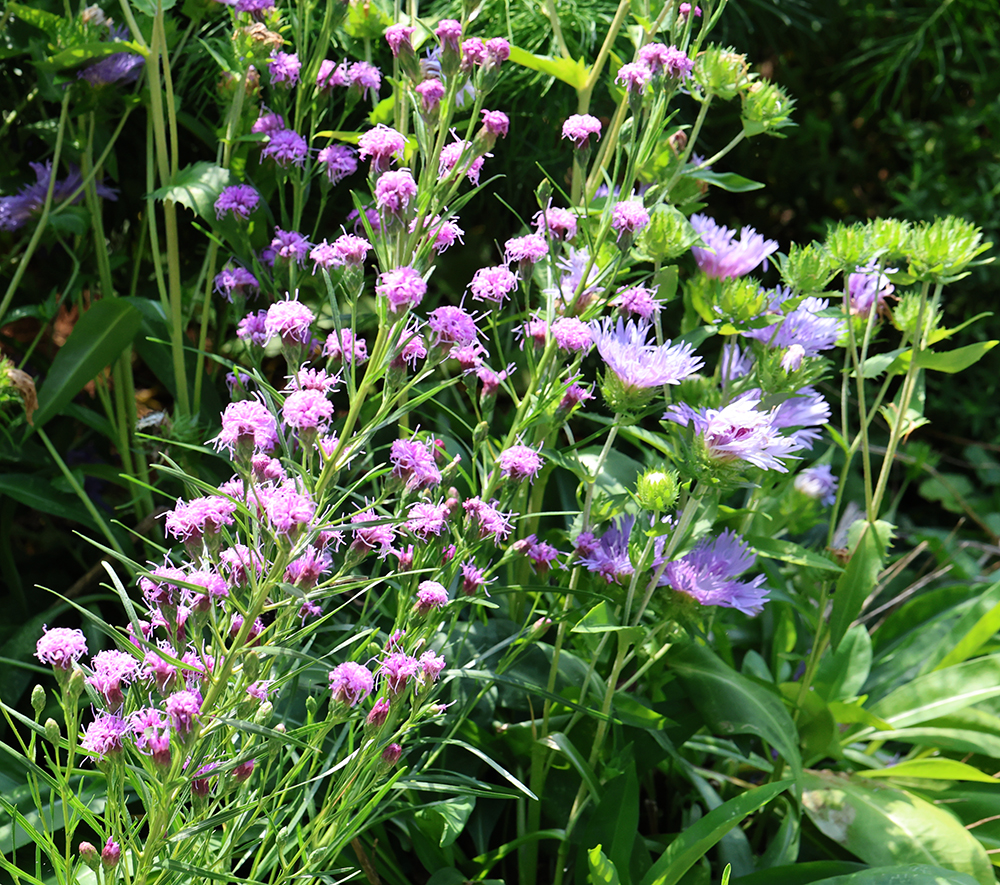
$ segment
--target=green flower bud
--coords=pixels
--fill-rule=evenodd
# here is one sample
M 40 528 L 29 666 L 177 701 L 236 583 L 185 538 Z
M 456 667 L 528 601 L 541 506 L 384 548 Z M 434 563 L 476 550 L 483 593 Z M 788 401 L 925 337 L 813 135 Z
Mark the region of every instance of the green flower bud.
M 36 718 L 40 716 L 45 706 L 45 691 L 42 686 L 36 684 L 33 689 L 31 695 L 31 705 L 34 711 Z
M 244 675 L 249 682 L 254 682 L 258 680 L 260 673 L 260 660 L 257 654 L 253 653 L 249 653 L 244 656 L 243 667 Z
M 966 269 L 977 256 L 992 247 L 992 243 L 982 243 L 982 232 L 969 221 L 952 216 L 930 222 L 922 222 L 913 229 L 909 247 L 909 273 L 917 279 L 946 284 L 962 278 L 967 275 Z
M 74 669 L 65 688 L 68 702 L 75 706 L 77 700 L 83 692 L 85 680 L 83 672 L 78 669 Z
M 657 392 L 659 388 L 643 388 L 627 387 L 613 371 L 608 370 L 600 380 L 600 389 L 608 408 L 620 416 L 635 416 L 644 411 Z
M 270 723 L 273 713 L 273 704 L 269 701 L 264 701 L 258 708 L 254 717 L 254 722 L 259 725 L 266 726 Z
M 650 222 L 637 238 L 635 245 L 637 256 L 644 261 L 666 262 L 683 254 L 698 240 L 698 235 L 685 216 L 673 206 L 658 204 L 650 212 Z
M 865 265 L 876 258 L 875 250 L 872 242 L 871 233 L 867 226 L 861 224 L 847 225 L 839 223 L 828 230 L 825 245 L 830 258 L 837 267 L 847 273 L 853 273 L 857 267 Z
M 693 71 L 693 79 L 708 94 L 716 96 L 724 100 L 731 100 L 750 84 L 749 72 L 745 55 L 737 53 L 731 48 L 724 49 L 713 45 L 706 49 L 697 57 Z
M 814 242 L 803 246 L 792 243 L 787 255 L 778 256 L 779 269 L 783 282 L 796 293 L 805 293 L 822 292 L 837 272 L 829 255 L 821 244 Z
M 910 243 L 912 230 L 909 222 L 893 218 L 877 218 L 868 222 L 868 226 L 872 245 L 881 257 L 885 264 L 891 264 L 906 257 Z
M 902 332 L 915 333 L 920 311 L 920 294 L 911 290 L 901 296 L 897 305 L 893 311 L 892 318 L 893 324 Z M 943 315 L 940 310 L 931 311 L 929 303 L 924 308 L 923 322 L 924 326 L 924 337 L 928 336 L 939 327 Z
M 795 125 L 789 118 L 795 101 L 786 94 L 782 88 L 770 82 L 756 81 L 743 94 L 742 124 L 744 131 L 748 137 L 763 133 L 784 138 L 778 130 Z
M 478 449 L 487 440 L 489 433 L 489 425 L 486 421 L 482 421 L 474 428 L 473 443 L 474 449 Z
M 638 478 L 635 498 L 643 509 L 654 513 L 658 513 L 671 509 L 674 505 L 678 497 L 680 484 L 678 472 L 669 468 L 650 468 Z
M 53 745 L 57 745 L 60 738 L 60 727 L 58 722 L 54 719 L 50 717 L 46 721 L 44 725 L 46 739 Z

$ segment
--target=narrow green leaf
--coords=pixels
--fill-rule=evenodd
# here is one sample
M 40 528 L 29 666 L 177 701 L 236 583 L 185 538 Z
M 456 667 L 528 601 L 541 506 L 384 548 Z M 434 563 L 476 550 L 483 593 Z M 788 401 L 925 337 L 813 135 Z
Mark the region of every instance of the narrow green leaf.
M 614 863 L 603 853 L 601 843 L 588 851 L 589 873 L 588 882 L 592 885 L 620 885 L 620 879 Z
M 844 572 L 837 583 L 830 620 L 830 638 L 831 646 L 835 652 L 851 624 L 858 615 L 865 600 L 874 588 L 879 573 L 882 567 L 883 548 L 869 523 L 865 523 L 861 539 L 855 548 Z
M 740 193 L 761 189 L 765 187 L 763 183 L 754 181 L 734 173 L 718 173 L 705 170 L 686 172 L 684 176 L 711 184 L 729 192 Z
M 792 785 L 792 780 L 783 780 L 753 789 L 739 795 L 713 810 L 685 830 L 671 843 L 642 880 L 640 885 L 675 885 L 690 868 L 729 831 L 748 816 L 762 807 Z
M 837 572 L 844 571 L 841 567 L 824 556 L 792 542 L 760 536 L 748 536 L 746 539 L 760 555 L 780 561 L 802 566 Z
M 972 344 L 942 353 L 933 352 L 928 350 L 921 352 L 917 360 L 917 367 L 951 374 L 960 372 L 977 362 L 997 345 L 1000 341 L 992 340 Z
M 825 879 L 822 885 L 973 885 L 976 881 L 972 876 L 941 867 L 924 864 L 901 864 L 884 867 L 876 867 L 850 874 Z
M 959 761 L 946 758 L 926 758 L 902 762 L 885 768 L 859 772 L 859 776 L 871 778 L 925 778 L 937 780 L 962 781 L 974 781 L 1000 785 L 997 779 L 970 765 Z
M 520 48 L 515 46 L 510 46 L 510 61 L 514 63 L 552 76 L 578 90 L 585 86 L 590 71 L 582 59 L 576 60 L 536 55 Z
M 80 318 L 66 342 L 56 355 L 45 380 L 38 392 L 39 407 L 34 415 L 34 427 L 40 427 L 57 414 L 90 381 L 106 366 L 113 362 L 131 342 L 139 328 L 141 317 L 134 307 L 119 299 L 104 299 L 95 303 Z
M 871 668 L 873 656 L 871 638 L 864 626 L 859 624 L 850 628 L 836 651 L 825 654 L 820 663 L 815 679 L 817 689 L 827 701 L 844 700 L 857 696 L 868 678 Z
M 925 669 L 944 669 L 967 660 L 975 655 L 1000 629 L 1000 581 L 986 591 L 970 610 L 966 612 L 958 622 L 950 631 L 945 641 L 938 646 L 944 654 L 934 665 Z
M 569 738 L 564 733 L 554 733 L 539 741 L 543 745 L 559 751 L 565 755 L 587 785 L 595 801 L 599 800 L 602 792 L 600 785 L 591 767 Z

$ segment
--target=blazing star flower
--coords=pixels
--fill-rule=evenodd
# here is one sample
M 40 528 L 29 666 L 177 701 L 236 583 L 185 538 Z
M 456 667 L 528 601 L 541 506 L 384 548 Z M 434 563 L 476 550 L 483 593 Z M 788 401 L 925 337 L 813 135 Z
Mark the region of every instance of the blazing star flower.
M 374 678 L 370 671 L 362 665 L 354 662 L 344 662 L 329 672 L 329 685 L 334 700 L 350 707 L 354 707 L 370 694 L 374 687 Z
M 484 570 L 477 567 L 474 560 L 470 559 L 461 564 L 462 580 L 462 590 L 467 595 L 475 595 L 480 588 L 483 588 L 485 594 L 489 596 L 485 589 L 488 584 L 496 580 L 496 577 L 487 581 Z
M 573 239 L 577 233 L 577 223 L 576 216 L 570 210 L 556 207 L 552 207 L 543 211 L 539 210 L 532 218 L 537 232 L 559 241 Z
M 375 186 L 376 205 L 384 212 L 390 215 L 400 216 L 408 209 L 417 193 L 417 185 L 408 168 L 396 171 L 386 171 L 379 178 Z
M 278 442 L 276 418 L 259 400 L 245 400 L 228 404 L 222 415 L 222 432 L 211 441 L 217 450 L 228 449 L 231 457 L 242 448 L 251 448 L 256 451 L 268 451 L 274 448 Z
M 131 654 L 117 650 L 107 650 L 98 653 L 92 660 L 93 675 L 87 677 L 86 682 L 95 688 L 104 699 L 109 708 L 117 709 L 125 702 L 121 686 L 131 682 L 139 675 L 140 665 L 137 659 Z
M 360 159 L 371 158 L 371 170 L 373 174 L 380 174 L 388 171 L 393 160 L 402 160 L 406 142 L 405 138 L 397 131 L 383 124 L 379 124 L 375 128 L 364 133 L 360 137 L 358 143 L 360 149 L 359 153 Z
M 234 218 L 246 220 L 256 207 L 259 201 L 259 196 L 255 189 L 247 185 L 236 185 L 224 188 L 215 202 L 214 206 L 216 211 L 217 219 L 221 219 L 227 212 L 232 212 Z
M 652 43 L 644 46 L 639 50 L 639 57 L 641 62 L 648 66 L 654 75 L 663 75 L 672 79 L 683 80 L 689 77 L 695 63 L 683 51 L 675 46 L 665 46 L 659 43 Z
M 612 211 L 612 227 L 618 234 L 617 240 L 621 241 L 622 235 L 634 235 L 644 229 L 650 222 L 649 212 L 645 209 L 641 200 L 637 199 L 631 199 L 616 203 Z
M 282 408 L 283 420 L 287 426 L 300 431 L 317 431 L 325 428 L 333 414 L 333 405 L 321 391 L 307 389 L 294 392 L 287 397 Z
M 496 462 L 503 476 L 518 482 L 526 479 L 533 480 L 543 466 L 544 460 L 537 450 L 519 444 L 510 447 L 501 452 Z
M 267 312 L 262 310 L 249 314 L 239 321 L 237 328 L 237 337 L 250 343 L 261 347 L 265 345 L 270 337 L 266 330 L 266 322 Z
M 270 693 L 273 687 L 273 683 L 269 680 L 258 680 L 247 686 L 246 692 L 249 696 L 262 702 L 269 700 Z
M 142 753 L 151 757 L 159 765 L 164 766 L 170 763 L 170 744 L 168 724 L 162 713 L 156 709 L 149 706 L 133 713 L 129 718 L 132 731 L 136 738 L 137 749 Z
M 317 505 L 308 494 L 301 492 L 292 485 L 286 485 L 271 491 L 264 502 L 265 513 L 274 530 L 280 534 L 292 535 L 311 521 Z
M 517 287 L 517 276 L 504 265 L 482 268 L 475 273 L 469 287 L 471 291 L 473 299 L 481 301 L 486 300 L 500 305 Z
M 94 754 L 101 759 L 121 751 L 124 745 L 124 738 L 132 731 L 126 720 L 115 714 L 107 713 L 102 713 L 90 724 L 80 742 L 81 748 Z
M 415 369 L 417 361 L 426 358 L 428 352 L 424 339 L 418 334 L 412 332 L 403 334 L 405 342 L 393 358 L 390 364 L 392 368 L 401 369 L 408 365 L 411 369 Z
M 415 28 L 398 24 L 393 24 L 386 29 L 385 36 L 386 40 L 390 47 L 394 58 L 397 58 L 401 52 L 412 54 L 413 52 L 412 38 Z
M 334 361 L 341 361 L 349 365 L 354 363 L 361 364 L 367 361 L 368 357 L 366 340 L 362 338 L 356 338 L 351 329 L 340 329 L 339 335 L 336 331 L 330 333 L 325 343 L 324 354 Z
M 436 609 L 444 608 L 448 601 L 448 591 L 441 583 L 431 580 L 420 582 L 418 587 L 417 598 L 415 609 L 418 614 L 425 615 Z
M 407 491 L 412 491 L 422 488 L 432 488 L 440 484 L 442 477 L 436 464 L 431 446 L 415 439 L 400 439 L 393 442 L 390 451 L 390 460 L 393 464 L 392 475 L 404 481 Z
M 703 442 L 707 454 L 711 459 L 726 463 L 742 460 L 761 468 L 787 472 L 787 468 L 779 458 L 788 457 L 804 447 L 793 438 L 783 437 L 775 423 L 775 410 L 761 411 L 756 408 L 760 401 L 760 392 L 750 391 L 737 398 L 722 409 L 704 409 L 697 413 L 687 404 L 674 405 L 668 409 L 665 417 L 685 427 L 690 423 Z
M 261 157 L 271 157 L 279 166 L 286 167 L 293 164 L 301 168 L 304 164 L 309 151 L 307 141 L 295 131 L 284 129 L 271 133 L 267 144 L 262 148 Z
M 743 335 L 763 342 L 773 348 L 785 349 L 800 344 L 806 357 L 813 357 L 835 346 L 844 329 L 844 320 L 836 317 L 825 317 L 818 315 L 829 307 L 829 302 L 825 299 L 810 297 L 805 299 L 795 309 L 776 324 L 757 329 L 747 330 Z
M 298 81 L 301 68 L 301 63 L 296 53 L 287 53 L 278 51 L 269 61 L 269 69 L 272 84 L 286 84 L 290 87 L 295 85 Z
M 420 656 L 419 661 L 422 672 L 422 676 L 432 683 L 436 682 L 446 665 L 445 659 L 441 656 L 436 654 L 432 651 L 427 651 Z
M 433 237 L 432 250 L 437 254 L 441 254 L 457 242 L 464 242 L 462 238 L 465 232 L 458 226 L 456 216 L 443 220 L 438 216 L 428 219 L 423 219 L 423 227 L 431 231 Z M 411 222 L 410 229 L 411 233 L 415 231 L 418 218 Z
M 317 158 L 319 163 L 325 166 L 328 179 L 333 186 L 358 171 L 357 152 L 347 145 L 333 144 L 320 150 Z
M 480 173 L 486 156 L 492 156 L 488 154 L 476 156 L 471 143 L 463 140 L 456 140 L 444 146 L 439 156 L 439 180 L 444 180 L 461 162 L 460 171 L 475 185 L 479 184 Z
M 259 283 L 255 276 L 245 268 L 238 266 L 223 269 L 214 279 L 214 291 L 219 292 L 228 301 L 232 303 L 233 293 L 246 294 L 246 289 L 259 289 Z
M 642 94 L 652 78 L 652 71 L 646 63 L 641 61 L 624 64 L 619 70 L 615 82 L 623 85 L 629 93 Z
M 356 62 L 350 66 L 347 72 L 347 77 L 351 86 L 364 96 L 370 91 L 377 96 L 380 90 L 381 76 L 378 68 L 368 62 Z
M 353 529 L 354 539 L 351 545 L 351 549 L 360 553 L 367 553 L 379 548 L 383 557 L 390 552 L 392 543 L 395 536 L 395 530 L 392 525 L 384 523 L 365 526 Z M 351 524 L 378 523 L 380 519 L 372 509 L 354 514 L 351 518 Z
M 690 222 L 707 246 L 691 248 L 699 267 L 710 277 L 723 279 L 744 276 L 752 271 L 763 262 L 766 269 L 766 258 L 778 249 L 778 242 L 766 239 L 748 225 L 742 229 L 739 242 L 735 240 L 736 232 L 719 225 L 713 219 L 701 214 L 691 215 Z
M 424 112 L 432 112 L 437 109 L 446 92 L 444 85 L 438 79 L 431 77 L 423 81 L 415 87 L 415 91 L 421 96 L 421 106 Z
M 450 306 L 441 306 L 428 314 L 428 326 L 435 334 L 434 345 L 456 345 L 463 346 L 475 343 L 478 339 L 478 330 L 475 317 L 460 307 Z
M 563 257 L 557 261 L 557 265 L 563 272 L 560 277 L 558 289 L 544 289 L 545 294 L 560 298 L 567 309 L 576 300 L 574 310 L 579 313 L 588 305 L 599 288 L 600 270 L 596 262 L 591 266 L 585 283 L 583 277 L 589 265 L 589 253 L 586 248 L 576 249 L 568 246 Z M 577 299 L 577 290 L 581 293 Z
M 484 43 L 479 37 L 473 37 L 465 40 L 461 43 L 462 69 L 467 71 L 476 66 L 481 66 L 485 63 L 487 56 L 487 51 Z
M 343 234 L 331 244 L 334 257 L 334 264 L 352 267 L 361 267 L 365 260 L 367 253 L 374 248 L 369 241 L 361 237 L 350 234 Z
M 569 410 L 589 400 L 594 398 L 592 391 L 574 383 L 569 383 L 560 404 L 560 409 Z
M 752 616 L 761 612 L 769 590 L 763 586 L 764 576 L 759 576 L 747 582 L 734 580 L 754 564 L 755 555 L 741 537 L 727 530 L 714 540 L 703 540 L 689 553 L 678 560 L 668 563 L 660 580 L 660 585 L 666 585 L 697 600 L 701 604 L 732 608 Z
M 610 317 L 601 321 L 592 321 L 590 326 L 594 341 L 607 366 L 619 379 L 626 389 L 640 389 L 679 384 L 683 379 L 700 369 L 704 364 L 701 358 L 693 355 L 693 347 L 689 344 L 671 345 L 670 340 L 661 345 L 646 342 L 651 326 L 647 321 L 629 321 L 627 326 L 620 317 L 615 325 Z
M 315 369 L 303 367 L 294 375 L 289 377 L 286 391 L 307 390 L 315 390 L 326 394 L 335 389 L 340 380 L 340 374 L 331 374 L 322 369 Z
M 15 230 L 27 223 L 31 218 L 40 214 L 44 205 L 52 173 L 52 163 L 49 161 L 43 164 L 35 162 L 29 164 L 36 176 L 36 183 L 24 186 L 15 196 L 0 197 L 0 230 Z M 66 178 L 56 181 L 53 187 L 52 205 L 62 202 L 73 194 L 82 183 L 82 176 L 77 168 L 72 168 Z M 117 200 L 117 191 L 98 183 L 97 190 L 98 195 L 106 199 Z M 82 190 L 73 201 L 74 205 L 84 198 Z
M 535 534 L 531 534 L 513 545 L 512 549 L 528 557 L 531 562 L 533 570 L 540 575 L 546 575 L 551 568 L 553 563 L 557 561 L 561 552 L 552 545 L 546 542 L 539 542 Z
M 498 501 L 484 502 L 478 496 L 466 500 L 463 504 L 463 508 L 474 525 L 478 525 L 480 539 L 492 536 L 495 543 L 506 539 L 513 529 L 511 518 L 513 514 L 503 512 L 497 509 Z
M 376 296 L 386 298 L 391 313 L 403 312 L 420 304 L 427 291 L 427 285 L 420 273 L 412 267 L 404 266 L 384 273 L 379 276 L 376 286 Z
M 633 315 L 649 321 L 659 312 L 660 306 L 656 298 L 657 289 L 639 286 L 620 289 L 610 304 L 618 307 L 621 313 Z
M 289 299 L 282 301 L 274 302 L 268 309 L 265 323 L 265 327 L 269 337 L 280 336 L 283 342 L 291 342 L 305 344 L 311 339 L 311 326 L 315 319 L 314 313 L 305 305 L 293 299 Z
M 560 349 L 572 353 L 587 352 L 593 345 L 593 339 L 590 326 L 582 321 L 574 317 L 562 317 L 552 322 L 551 333 Z
M 270 245 L 276 256 L 290 261 L 294 261 L 300 265 L 304 263 L 309 253 L 310 245 L 304 235 L 294 231 L 285 231 L 275 227 L 273 238 Z
M 263 134 L 271 137 L 276 133 L 285 129 L 284 120 L 282 116 L 272 112 L 265 112 L 263 108 L 258 118 L 251 127 L 251 132 L 255 134 Z
M 804 469 L 796 475 L 793 484 L 795 489 L 806 496 L 820 501 L 823 506 L 830 506 L 835 503 L 838 484 L 838 479 L 834 476 L 830 466 L 823 464 Z
M 483 116 L 483 127 L 485 132 L 492 138 L 501 137 L 506 137 L 509 130 L 509 119 L 507 115 L 501 111 L 483 109 L 481 112 Z
M 346 62 L 342 62 L 338 63 L 330 59 L 324 59 L 320 65 L 316 80 L 316 84 L 319 89 L 325 92 L 336 86 L 344 86 L 348 84 L 347 66 Z
M 450 49 L 455 52 L 459 52 L 459 42 L 461 38 L 462 28 L 460 21 L 449 19 L 439 20 L 438 25 L 434 33 L 438 38 L 443 48 Z
M 446 504 L 442 503 L 434 504 L 427 502 L 417 502 L 410 506 L 409 515 L 405 525 L 406 529 L 425 541 L 432 535 L 439 536 L 446 528 L 450 512 Z
M 510 239 L 505 243 L 505 263 L 534 264 L 547 256 L 549 252 L 549 244 L 543 235 L 537 233 Z
M 232 515 L 237 507 L 236 503 L 222 496 L 206 496 L 193 499 L 187 502 L 178 499 L 175 509 L 165 513 L 164 529 L 174 537 L 187 543 L 198 543 L 206 535 L 217 535 L 224 526 L 233 525 Z
M 332 568 L 332 557 L 328 553 L 318 550 L 314 547 L 309 547 L 302 555 L 287 566 L 285 574 L 285 580 L 301 589 L 310 590 L 314 588 L 321 577 Z
M 420 672 L 421 668 L 418 660 L 402 652 L 396 652 L 389 655 L 382 664 L 378 672 L 386 684 L 388 692 L 394 696 L 401 694 L 406 688 L 408 683 L 416 679 Z
M 36 643 L 36 657 L 44 664 L 49 664 L 55 668 L 63 670 L 69 670 L 74 662 L 79 661 L 88 651 L 85 635 L 80 630 L 68 628 L 55 628 L 49 629 L 45 626 L 43 634 Z
M 894 287 L 884 273 L 880 273 L 877 264 L 869 264 L 862 267 L 857 267 L 854 273 L 848 276 L 848 291 L 851 313 L 867 319 L 873 307 L 878 311 L 882 310 L 885 304 L 886 298 L 894 292 Z M 897 268 L 886 268 L 887 273 L 896 273 Z
M 609 583 L 618 582 L 634 573 L 628 550 L 629 538 L 637 517 L 628 514 L 612 521 L 611 525 L 599 539 L 585 538 L 582 534 L 577 541 L 577 550 L 580 564 L 592 572 L 601 575 Z
M 591 135 L 596 135 L 599 139 L 602 128 L 600 120 L 590 114 L 574 114 L 565 120 L 562 127 L 562 138 L 571 138 L 577 150 L 586 149 L 589 145 L 589 139 Z

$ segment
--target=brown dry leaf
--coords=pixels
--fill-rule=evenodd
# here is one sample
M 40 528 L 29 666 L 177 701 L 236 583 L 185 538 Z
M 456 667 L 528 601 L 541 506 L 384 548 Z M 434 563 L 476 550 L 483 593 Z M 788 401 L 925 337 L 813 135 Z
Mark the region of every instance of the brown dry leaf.
M 38 405 L 36 389 L 32 376 L 21 370 L 11 366 L 6 371 L 11 382 L 21 393 L 23 400 L 27 423 L 33 426 L 32 416 Z

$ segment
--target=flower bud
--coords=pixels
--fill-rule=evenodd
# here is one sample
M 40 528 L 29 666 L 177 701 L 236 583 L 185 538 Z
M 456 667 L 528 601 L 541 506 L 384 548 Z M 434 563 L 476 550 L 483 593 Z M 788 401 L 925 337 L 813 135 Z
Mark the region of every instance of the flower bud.
M 391 706 L 390 701 L 386 698 L 380 698 L 375 703 L 367 718 L 367 724 L 374 728 L 378 728 L 382 726 L 388 718 Z
M 84 841 L 79 843 L 78 851 L 81 859 L 90 869 L 96 871 L 100 863 L 100 857 L 96 848 L 92 843 Z
M 260 661 L 258 655 L 250 653 L 244 657 L 243 668 L 244 675 L 249 682 L 253 682 L 258 681 L 260 669 Z
M 46 721 L 44 726 L 46 739 L 54 745 L 58 744 L 60 737 L 60 727 L 58 722 L 54 719 L 50 717 Z
M 67 698 L 71 706 L 75 706 L 77 700 L 83 692 L 85 678 L 83 672 L 78 669 L 74 669 L 65 687 Z
M 33 689 L 31 695 L 31 705 L 35 713 L 36 718 L 40 716 L 45 706 L 45 691 L 42 686 L 36 684 Z
M 642 508 L 653 513 L 658 513 L 671 509 L 676 502 L 679 492 L 679 476 L 677 471 L 671 469 L 651 468 L 638 478 L 635 498 Z
M 264 701 L 257 710 L 254 718 L 254 722 L 259 725 L 267 726 L 269 724 L 273 714 L 273 704 L 269 701 Z
M 101 853 L 101 862 L 105 869 L 109 870 L 115 868 L 119 862 L 121 853 L 121 847 L 109 837 Z
M 385 764 L 389 766 L 393 766 L 400 760 L 402 753 L 402 748 L 400 744 L 396 743 L 391 743 L 382 751 L 382 759 Z

